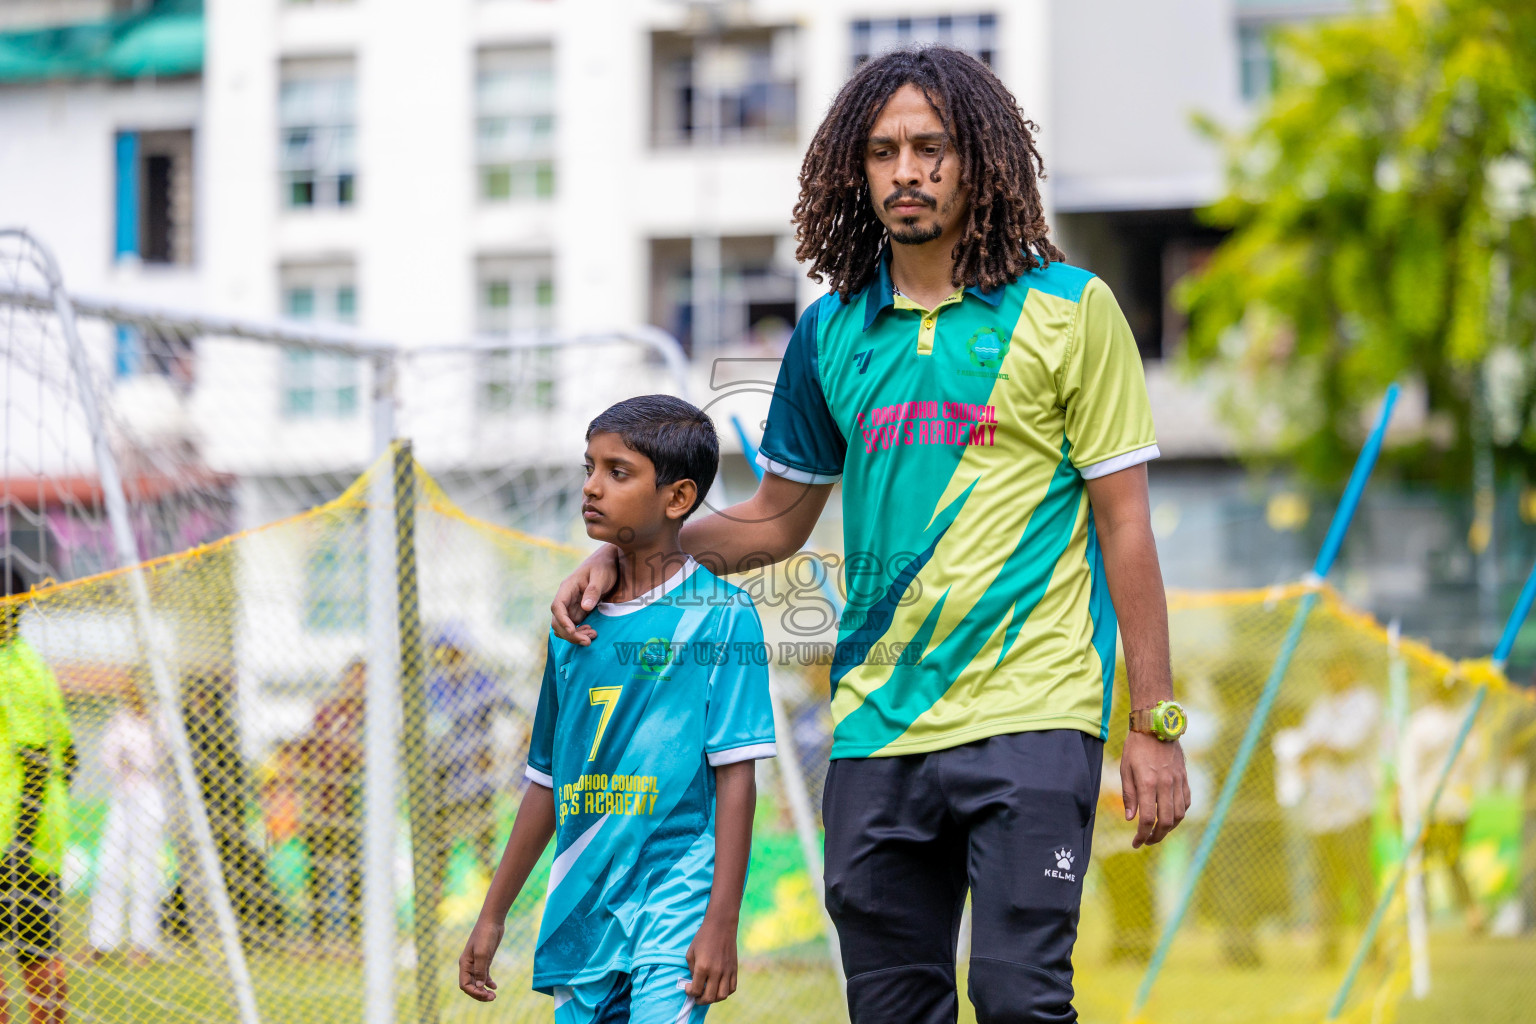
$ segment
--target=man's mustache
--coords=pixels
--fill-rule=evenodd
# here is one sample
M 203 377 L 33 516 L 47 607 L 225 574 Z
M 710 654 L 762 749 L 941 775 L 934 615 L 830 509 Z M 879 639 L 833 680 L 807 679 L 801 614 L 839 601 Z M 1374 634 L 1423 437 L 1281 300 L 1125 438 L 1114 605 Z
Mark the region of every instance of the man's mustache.
M 934 197 L 915 189 L 899 189 L 886 198 L 883 202 L 883 207 L 889 211 L 896 203 L 904 200 L 920 202 L 933 208 L 937 208 L 937 201 Z

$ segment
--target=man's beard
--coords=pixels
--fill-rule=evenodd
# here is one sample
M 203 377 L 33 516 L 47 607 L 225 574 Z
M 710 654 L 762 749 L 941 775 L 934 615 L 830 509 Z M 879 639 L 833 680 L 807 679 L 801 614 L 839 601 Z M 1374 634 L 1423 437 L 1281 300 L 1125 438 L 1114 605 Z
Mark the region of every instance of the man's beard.
M 942 236 L 944 229 L 942 224 L 936 222 L 927 226 L 915 223 L 888 230 L 892 241 L 900 244 L 913 245 L 921 245 L 935 240 Z
M 941 237 L 944 231 L 942 220 L 926 226 L 920 224 L 912 217 L 911 222 L 895 227 L 888 227 L 888 232 L 893 242 L 909 245 L 921 245 L 935 240 Z M 883 205 L 888 211 L 900 199 L 914 199 L 924 202 L 934 208 L 941 218 L 953 206 L 953 196 L 943 210 L 939 210 L 937 201 L 931 196 L 916 189 L 898 189 L 885 198 Z

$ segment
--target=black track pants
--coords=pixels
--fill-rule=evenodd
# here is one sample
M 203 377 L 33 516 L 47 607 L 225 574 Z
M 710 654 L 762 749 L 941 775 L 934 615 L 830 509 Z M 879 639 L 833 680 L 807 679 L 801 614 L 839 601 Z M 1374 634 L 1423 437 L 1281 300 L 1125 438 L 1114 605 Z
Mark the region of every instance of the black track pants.
M 968 886 L 973 896 L 973 940 L 968 992 L 981 1023 L 1074 1021 L 1071 961 L 1102 766 L 1102 742 L 1074 729 L 1002 735 L 937 752 L 884 758 L 840 759 L 831 763 L 824 796 L 827 907 L 839 932 L 853 1024 L 950 1024 L 958 1014 L 954 966 L 959 925 Z

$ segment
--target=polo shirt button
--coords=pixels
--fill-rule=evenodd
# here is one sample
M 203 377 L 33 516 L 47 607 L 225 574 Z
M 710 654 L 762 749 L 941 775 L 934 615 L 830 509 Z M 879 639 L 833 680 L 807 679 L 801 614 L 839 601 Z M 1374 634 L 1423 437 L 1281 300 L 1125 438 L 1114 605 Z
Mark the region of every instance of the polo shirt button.
M 934 319 L 925 319 L 922 323 L 922 327 L 930 329 L 934 327 Z

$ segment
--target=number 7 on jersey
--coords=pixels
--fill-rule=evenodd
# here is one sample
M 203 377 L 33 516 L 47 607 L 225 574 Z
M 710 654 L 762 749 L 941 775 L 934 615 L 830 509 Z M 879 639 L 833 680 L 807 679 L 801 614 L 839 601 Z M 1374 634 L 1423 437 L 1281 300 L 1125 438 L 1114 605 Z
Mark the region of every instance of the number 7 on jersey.
M 602 705 L 603 707 L 588 760 L 595 759 L 603 735 L 622 691 L 622 686 L 592 688 L 589 692 L 590 704 L 593 706 Z

